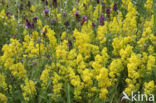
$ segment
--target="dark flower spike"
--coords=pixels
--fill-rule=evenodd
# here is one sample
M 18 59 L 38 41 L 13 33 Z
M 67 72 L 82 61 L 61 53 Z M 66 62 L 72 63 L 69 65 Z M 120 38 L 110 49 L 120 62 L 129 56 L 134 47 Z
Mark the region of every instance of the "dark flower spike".
M 110 8 L 106 8 L 107 17 L 110 18 L 111 9 Z
M 65 13 L 63 13 L 63 16 L 66 17 L 68 15 Z
M 55 9 L 57 6 L 57 0 L 53 0 L 53 5 Z
M 99 4 L 99 0 L 97 0 L 98 5 Z
M 93 28 L 97 27 L 96 26 L 96 24 L 94 23 L 92 23 Z
M 72 46 L 72 41 L 70 40 L 68 40 L 68 46 Z
M 80 19 L 80 16 L 77 10 L 74 15 L 76 16 L 77 21 L 81 20 Z
M 26 28 L 34 28 L 34 24 L 30 22 L 26 19 L 26 23 L 25 24 Z
M 50 10 L 46 9 L 43 11 L 45 12 L 45 16 L 47 16 L 48 18 L 49 14 L 48 16 L 49 11 Z
M 56 20 L 51 20 L 51 24 L 54 25 L 56 24 Z
M 99 19 L 100 23 L 100 25 L 104 25 L 104 22 L 105 20 L 103 15 L 101 15 Z
M 67 20 L 64 24 L 67 28 L 70 24 Z
M 79 16 L 79 14 L 77 10 L 75 13 L 75 16 Z
M 43 37 L 46 37 L 47 29 L 46 27 L 45 30 L 43 33 Z
M 30 23 L 30 28 L 34 28 L 34 24 L 32 23 Z
M 49 11 L 50 10 L 46 9 L 43 11 L 47 14 Z
M 25 6 L 21 3 L 19 7 L 20 10 L 23 10 L 23 6 Z
M 106 13 L 109 14 L 110 14 L 111 10 L 110 8 L 106 8 Z
M 34 22 L 37 22 L 38 18 L 39 17 L 34 17 L 32 18 Z
M 82 17 L 82 18 L 84 22 L 87 21 L 87 17 L 85 16 Z
M 85 16 L 83 16 L 82 19 L 81 25 L 83 25 L 86 20 L 87 22 L 87 17 Z
M 113 10 L 116 11 L 117 11 L 118 8 L 116 3 L 115 5 L 114 3 Z
M 32 2 L 28 1 L 27 5 L 30 9 L 31 5 L 31 3 Z
M 12 14 L 8 11 L 7 10 L 6 14 L 8 17 Z
M 105 3 L 101 3 L 103 7 L 105 7 Z
M 45 3 L 45 5 L 48 5 L 48 1 L 46 0 Z

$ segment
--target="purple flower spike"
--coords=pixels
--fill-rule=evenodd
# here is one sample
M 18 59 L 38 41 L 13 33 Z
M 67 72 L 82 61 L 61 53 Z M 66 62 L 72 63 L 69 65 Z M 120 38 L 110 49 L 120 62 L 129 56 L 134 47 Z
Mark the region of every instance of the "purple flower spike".
M 32 23 L 30 23 L 30 28 L 34 28 L 34 24 Z
M 48 5 L 48 1 L 46 0 L 45 3 L 45 5 Z
M 39 17 L 34 17 L 32 18 L 34 22 L 37 22 L 38 18 Z
M 110 8 L 106 8 L 106 13 L 109 14 L 110 14 L 111 11 Z
M 68 40 L 68 46 L 72 46 L 72 41 L 70 40 Z
M 75 13 L 76 18 L 78 15 L 79 17 L 79 14 L 77 10 Z
M 53 5 L 55 9 L 57 6 L 57 0 L 53 0 Z
M 19 7 L 20 10 L 23 10 L 24 5 L 21 3 Z
M 118 8 L 116 3 L 115 5 L 114 3 L 113 10 L 116 11 L 117 11 Z
M 80 16 L 78 11 L 76 11 L 74 15 L 76 16 L 77 21 L 81 20 L 80 19 Z
M 54 25 L 56 24 L 56 20 L 51 20 L 51 24 Z
M 99 4 L 99 0 L 97 0 L 98 5 Z
M 27 20 L 26 21 L 25 25 L 27 29 L 28 28 L 34 28 L 34 24 L 30 22 Z
M 64 25 L 67 27 L 71 24 L 67 21 L 63 23 L 65 24 Z
M 44 10 L 45 14 L 46 14 L 50 11 L 47 9 Z
M 105 3 L 102 3 L 102 6 L 105 7 Z
M 87 17 L 85 16 L 82 17 L 84 22 L 87 21 Z
M 6 14 L 8 17 L 11 13 L 7 11 Z
M 30 9 L 31 5 L 31 3 L 32 2 L 28 1 L 27 5 Z
M 45 9 L 44 12 L 45 12 L 45 16 L 49 17 L 48 12 L 49 14 L 49 10 L 47 9 Z
M 83 16 L 82 19 L 81 25 L 83 25 L 86 20 L 87 22 L 87 17 L 85 16 Z
M 63 16 L 66 17 L 68 15 L 65 13 L 63 13 Z
M 94 23 L 92 23 L 93 28 L 97 27 L 96 26 L 96 24 Z
M 101 15 L 99 19 L 100 23 L 100 25 L 104 25 L 104 20 L 105 20 L 103 15 Z

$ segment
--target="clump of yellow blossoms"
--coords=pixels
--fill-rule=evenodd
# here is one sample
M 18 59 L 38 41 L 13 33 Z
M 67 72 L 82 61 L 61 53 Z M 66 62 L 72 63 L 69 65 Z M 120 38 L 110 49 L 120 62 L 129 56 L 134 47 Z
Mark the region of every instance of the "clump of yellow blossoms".
M 152 13 L 153 9 L 153 2 L 155 1 L 151 0 L 147 0 L 145 5 L 144 6 L 147 10 L 147 11 Z
M 22 63 L 16 63 L 18 64 L 13 64 L 10 68 L 11 72 L 13 76 L 19 79 L 25 79 L 26 77 L 26 69 L 25 71 L 24 67 Z
M 23 84 L 25 85 L 21 84 L 21 88 L 23 92 L 24 93 L 22 93 L 25 101 L 28 101 L 32 99 L 36 94 L 36 90 L 34 81 L 30 80 L 29 81 L 26 77 L 25 82 L 25 84 Z
M 0 93 L 0 102 L 3 103 L 7 103 L 8 99 L 4 94 Z
M 3 88 L 6 92 L 8 90 L 7 85 L 5 81 L 5 79 L 4 75 L 0 74 L 0 88 Z
M 146 94 L 150 94 L 154 92 L 155 85 L 154 81 L 151 81 L 147 83 L 146 81 L 144 84 L 144 93 Z
M 108 92 L 107 88 L 111 86 L 111 82 L 108 76 L 109 74 L 108 75 L 108 70 L 105 68 L 101 68 L 99 75 L 97 76 L 98 86 L 100 89 L 99 93 L 100 91 L 99 97 L 102 99 L 106 99 L 107 94 Z
M 48 69 L 44 69 L 42 72 L 40 79 L 42 82 L 41 86 L 42 86 L 43 89 L 45 89 L 47 85 L 49 78 L 49 70 Z

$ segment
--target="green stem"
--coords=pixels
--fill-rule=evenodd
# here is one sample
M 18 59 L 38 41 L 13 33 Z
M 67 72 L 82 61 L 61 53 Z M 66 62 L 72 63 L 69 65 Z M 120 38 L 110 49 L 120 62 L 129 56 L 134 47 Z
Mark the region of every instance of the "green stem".
M 68 82 L 67 87 L 67 103 L 71 103 L 70 96 L 70 84 Z

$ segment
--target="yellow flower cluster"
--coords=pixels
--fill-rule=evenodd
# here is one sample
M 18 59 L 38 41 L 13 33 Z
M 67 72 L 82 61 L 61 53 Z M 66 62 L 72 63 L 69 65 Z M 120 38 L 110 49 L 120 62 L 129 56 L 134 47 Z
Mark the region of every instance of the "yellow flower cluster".
M 43 89 L 45 89 L 47 85 L 49 78 L 49 70 L 48 69 L 44 69 L 42 72 L 41 76 L 40 77 L 41 82 L 42 80 L 42 84 L 41 85 Z
M 110 76 L 112 80 L 112 84 L 116 82 L 118 77 L 120 77 L 120 74 L 121 72 L 124 68 L 123 64 L 121 60 L 122 59 L 114 59 L 109 66 L 110 71 L 109 76 Z
M 105 68 L 101 68 L 99 75 L 97 76 L 98 86 L 100 88 L 100 92 L 99 97 L 102 99 L 106 99 L 107 94 L 108 92 L 107 88 L 111 86 L 111 82 L 108 76 L 109 74 L 108 75 L 108 70 Z
M 23 92 L 23 96 L 25 101 L 30 101 L 36 94 L 36 90 L 34 81 L 30 80 L 29 81 L 27 77 L 25 80 L 25 84 L 23 84 L 25 85 L 21 84 L 21 88 Z
M 7 85 L 5 81 L 5 79 L 4 75 L 0 74 L 0 88 L 3 88 L 6 92 L 8 90 Z
M 155 81 L 151 81 L 147 83 L 145 81 L 144 86 L 144 92 L 145 94 L 149 94 L 153 92 L 155 87 L 154 82 Z
M 61 95 L 62 83 L 58 82 L 62 79 L 61 78 L 55 71 L 52 77 L 53 90 L 52 88 L 52 90 L 56 97 L 61 97 Z M 56 98 L 51 97 L 55 100 Z
M 137 24 L 137 20 L 136 22 L 137 17 L 137 13 L 138 14 L 136 10 L 136 8 L 131 1 L 129 2 L 128 3 L 128 14 L 127 12 L 126 17 L 123 24 L 123 31 L 124 35 L 132 35 L 136 34 L 136 33 L 137 29 L 136 31 Z
M 153 13 L 153 2 L 155 1 L 151 0 L 147 0 L 145 5 L 144 6 L 147 10 L 148 12 Z
M 19 79 L 25 79 L 26 77 L 26 69 L 25 71 L 24 67 L 22 63 L 16 63 L 18 64 L 13 64 L 10 68 L 10 70 L 13 76 Z
M 3 103 L 7 103 L 8 99 L 4 94 L 0 93 L 0 102 Z

